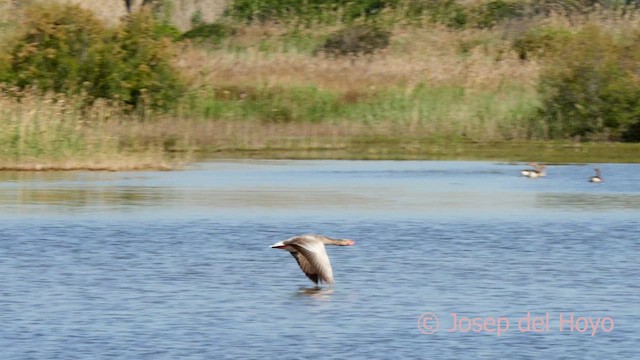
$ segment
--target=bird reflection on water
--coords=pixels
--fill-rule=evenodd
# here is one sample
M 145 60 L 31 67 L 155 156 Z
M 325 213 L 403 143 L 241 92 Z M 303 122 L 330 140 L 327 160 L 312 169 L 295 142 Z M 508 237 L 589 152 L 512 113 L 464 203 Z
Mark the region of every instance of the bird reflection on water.
M 300 287 L 298 291 L 294 294 L 297 296 L 304 296 L 321 298 L 326 297 L 334 293 L 334 289 L 330 287 L 322 288 L 324 287 L 316 286 L 314 287 Z

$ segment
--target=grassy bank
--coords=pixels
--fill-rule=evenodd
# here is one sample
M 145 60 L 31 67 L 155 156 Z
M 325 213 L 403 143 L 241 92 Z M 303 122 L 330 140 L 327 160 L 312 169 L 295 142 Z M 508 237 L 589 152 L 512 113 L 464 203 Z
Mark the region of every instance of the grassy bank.
M 540 90 L 540 77 L 551 60 L 535 53 L 542 50 L 528 43 L 526 60 L 514 43 L 519 34 L 542 27 L 544 36 L 533 39 L 545 44 L 547 33 L 573 34 L 594 23 L 612 33 L 640 32 L 637 17 L 602 12 L 595 16 L 553 16 L 484 28 L 455 28 L 431 23 L 415 24 L 390 16 L 381 20 L 391 33 L 389 46 L 372 55 L 335 57 L 315 53 L 330 34 L 346 25 L 338 22 L 307 27 L 277 22 L 245 24 L 226 19 L 230 31 L 217 39 L 175 40 L 153 39 L 126 46 L 138 33 L 130 31 L 120 47 L 122 63 L 110 65 L 96 60 L 104 72 L 97 71 L 95 77 L 105 82 L 98 90 L 119 89 L 112 97 L 89 96 L 75 87 L 61 95 L 28 88 L 17 89 L 7 85 L 0 92 L 0 169 L 89 169 L 102 170 L 175 168 L 188 161 L 210 158 L 371 159 L 446 159 L 562 162 L 640 162 L 640 145 L 611 142 L 605 127 L 592 134 L 553 138 L 550 122 L 543 118 L 540 110 L 545 101 Z M 175 53 L 170 64 L 180 76 L 171 81 L 181 85 L 180 97 L 160 86 L 174 71 L 166 71 L 157 79 L 137 71 L 132 72 L 142 85 L 133 94 L 131 78 L 118 79 L 131 57 L 126 51 L 140 48 L 139 44 L 146 44 L 150 59 Z M 168 94 L 155 100 L 158 105 L 172 99 L 171 108 L 159 108 L 150 103 L 149 83 Z M 19 27 L 5 17 L 0 33 L 0 40 Z M 131 68 L 144 70 L 149 60 L 144 58 Z M 634 83 L 623 83 L 619 88 L 634 90 Z M 33 71 L 40 62 L 20 67 Z M 95 59 L 100 59 L 105 49 L 96 49 Z M 53 67 L 63 81 L 69 77 Z M 156 45 L 168 51 L 154 52 Z M 78 71 L 79 82 L 85 72 Z M 130 95 L 127 103 L 121 94 Z M 621 101 L 619 110 L 628 104 Z M 23 80 L 18 72 L 14 79 Z
M 640 144 L 607 143 L 556 141 L 531 141 L 494 139 L 489 136 L 484 141 L 457 135 L 455 128 L 448 132 L 434 128 L 431 122 L 392 121 L 302 122 L 266 122 L 258 120 L 217 120 L 178 118 L 174 115 L 158 115 L 144 121 L 118 107 L 98 102 L 88 109 L 78 108 L 61 98 L 24 94 L 21 103 L 0 97 L 0 169 L 41 170 L 55 169 L 72 170 L 79 169 L 102 170 L 169 169 L 191 161 L 218 158 L 333 159 L 389 159 L 393 160 L 430 159 L 566 162 L 639 162 Z

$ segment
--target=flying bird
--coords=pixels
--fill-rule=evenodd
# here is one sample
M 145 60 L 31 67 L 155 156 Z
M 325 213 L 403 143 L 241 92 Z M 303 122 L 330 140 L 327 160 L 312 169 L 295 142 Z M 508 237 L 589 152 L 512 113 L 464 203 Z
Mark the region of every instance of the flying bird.
M 307 234 L 293 237 L 283 241 L 278 242 L 272 245 L 271 248 L 282 249 L 290 252 L 297 262 L 303 272 L 309 279 L 317 285 L 320 283 L 325 283 L 330 285 L 334 283 L 333 273 L 329 258 L 326 251 L 325 245 L 350 246 L 355 245 L 355 241 L 348 239 L 333 239 L 325 236 L 312 234 Z

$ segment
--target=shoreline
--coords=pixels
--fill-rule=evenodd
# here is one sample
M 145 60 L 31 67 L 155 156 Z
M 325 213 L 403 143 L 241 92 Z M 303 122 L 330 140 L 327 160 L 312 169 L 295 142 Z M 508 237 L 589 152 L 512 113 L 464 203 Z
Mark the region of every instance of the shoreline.
M 266 160 L 365 160 L 369 161 L 382 160 L 466 161 L 541 162 L 552 164 L 565 163 L 583 164 L 590 163 L 640 163 L 640 143 L 581 143 L 544 141 L 480 143 L 476 142 L 463 142 L 439 143 L 408 140 L 404 142 L 391 144 L 385 141 L 362 144 L 354 143 L 347 145 L 332 147 L 301 147 L 277 148 L 271 147 L 249 148 L 223 148 L 207 150 L 174 151 L 166 153 L 164 157 L 158 156 L 154 159 L 135 159 L 139 154 L 133 153 L 126 156 L 119 155 L 110 161 L 104 157 L 98 162 L 86 158 L 59 161 L 51 159 L 32 159 L 19 162 L 15 160 L 0 161 L 0 171 L 164 171 L 179 170 L 186 164 L 206 161 L 259 159 Z M 386 140 L 399 140 L 391 138 Z

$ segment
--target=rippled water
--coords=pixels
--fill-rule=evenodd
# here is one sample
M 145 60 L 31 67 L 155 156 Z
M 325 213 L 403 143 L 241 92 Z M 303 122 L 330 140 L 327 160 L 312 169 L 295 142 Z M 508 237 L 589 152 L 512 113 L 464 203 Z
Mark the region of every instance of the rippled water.
M 605 183 L 587 183 L 593 166 L 550 166 L 546 178 L 530 179 L 517 176 L 523 165 L 482 162 L 245 161 L 205 163 L 177 172 L 90 173 L 0 173 L 0 347 L 3 359 L 121 359 L 326 358 L 498 358 L 629 359 L 637 356 L 640 333 L 640 165 L 600 164 Z M 336 280 L 335 288 L 315 291 L 287 252 L 268 248 L 272 243 L 303 232 L 356 239 L 357 246 L 328 248 Z M 437 332 L 433 314 L 439 318 Z M 453 313 L 459 321 L 454 329 Z

